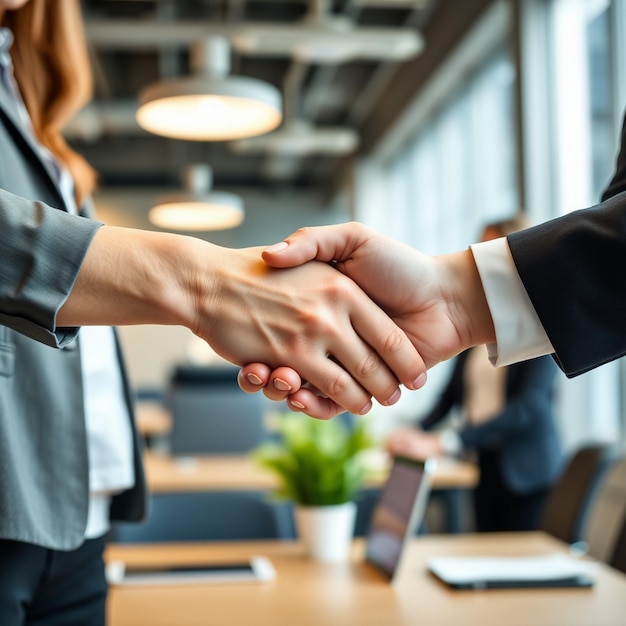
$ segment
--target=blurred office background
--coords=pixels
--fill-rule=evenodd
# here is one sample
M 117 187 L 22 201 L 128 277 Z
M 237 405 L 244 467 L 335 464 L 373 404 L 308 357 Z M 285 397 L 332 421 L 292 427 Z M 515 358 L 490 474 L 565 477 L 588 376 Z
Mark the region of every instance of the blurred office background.
M 622 0 L 98 0 L 83 0 L 96 75 L 96 99 L 67 129 L 69 139 L 101 173 L 101 185 L 95 201 L 101 220 L 111 224 L 158 230 L 147 217 L 158 196 L 179 191 L 187 166 L 202 164 L 212 169 L 213 188 L 240 196 L 245 208 L 244 222 L 232 229 L 188 233 L 223 246 L 240 247 L 274 243 L 299 227 L 357 220 L 433 255 L 463 248 L 478 238 L 482 223 L 507 216 L 523 206 L 534 223 L 594 204 L 611 176 L 626 99 L 626 2 Z M 190 73 L 190 52 L 199 41 L 219 34 L 230 43 L 231 74 L 256 78 L 281 90 L 284 108 L 282 134 L 250 148 L 227 141 L 186 141 L 147 134 L 135 121 L 138 94 L 149 83 Z M 626 428 L 625 365 L 618 361 L 571 381 L 560 376 L 558 411 L 563 438 L 570 449 L 587 440 L 620 441 Z M 165 394 L 177 368 L 195 363 L 220 363 L 183 328 L 130 327 L 120 329 L 133 384 L 141 395 Z M 415 418 L 429 406 L 447 371 L 446 363 L 432 369 L 429 386 L 418 393 L 405 393 L 397 407 L 374 409 L 381 431 Z

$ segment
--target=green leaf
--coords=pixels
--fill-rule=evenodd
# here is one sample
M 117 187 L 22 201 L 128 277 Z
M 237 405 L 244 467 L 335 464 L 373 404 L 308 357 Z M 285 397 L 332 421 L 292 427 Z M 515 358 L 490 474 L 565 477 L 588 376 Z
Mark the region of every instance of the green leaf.
M 277 475 L 280 485 L 274 495 L 279 498 L 288 499 L 303 505 L 327 505 L 338 504 L 355 499 L 363 486 L 365 472 L 361 459 L 361 453 L 374 445 L 364 420 L 359 420 L 351 429 L 339 419 L 327 421 L 316 420 L 301 414 L 288 413 L 280 416 L 278 427 L 279 443 L 263 444 L 253 451 L 253 458 L 263 467 Z

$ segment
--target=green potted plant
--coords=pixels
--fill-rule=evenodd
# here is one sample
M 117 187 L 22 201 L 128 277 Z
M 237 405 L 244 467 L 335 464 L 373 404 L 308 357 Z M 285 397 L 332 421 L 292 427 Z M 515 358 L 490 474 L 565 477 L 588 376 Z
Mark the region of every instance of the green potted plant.
M 322 560 L 341 560 L 346 558 L 353 535 L 356 512 L 355 499 L 363 487 L 365 472 L 362 453 L 373 446 L 373 441 L 368 433 L 365 421 L 360 419 L 353 427 L 348 427 L 339 417 L 329 421 L 316 420 L 301 414 L 280 414 L 277 424 L 278 441 L 261 445 L 252 453 L 260 465 L 278 476 L 279 486 L 275 493 L 275 497 L 291 500 L 294 504 L 295 521 L 298 534 L 312 557 Z

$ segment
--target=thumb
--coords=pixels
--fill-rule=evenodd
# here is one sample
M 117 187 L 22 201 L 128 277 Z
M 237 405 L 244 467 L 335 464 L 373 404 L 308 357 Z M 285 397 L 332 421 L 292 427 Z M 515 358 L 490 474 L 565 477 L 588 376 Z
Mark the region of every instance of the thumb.
M 318 227 L 303 228 L 298 230 L 283 241 L 273 245 L 262 252 L 262 258 L 269 265 L 276 268 L 294 267 L 315 259 L 323 262 L 342 261 L 348 258 L 360 242 L 360 226 L 353 223 Z

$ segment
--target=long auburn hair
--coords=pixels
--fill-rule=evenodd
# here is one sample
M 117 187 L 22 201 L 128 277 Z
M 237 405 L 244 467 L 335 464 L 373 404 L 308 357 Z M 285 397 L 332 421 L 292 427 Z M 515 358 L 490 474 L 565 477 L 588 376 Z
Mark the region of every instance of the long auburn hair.
M 76 201 L 79 208 L 95 188 L 97 175 L 95 171 L 86 160 L 71 148 L 62 135 L 62 129 L 72 116 L 90 100 L 92 93 L 92 75 L 79 0 L 30 0 L 22 7 L 15 10 L 6 10 L 0 24 L 9 28 L 14 36 L 14 42 L 10 50 L 17 82 L 30 117 L 36 137 L 47 148 L 68 168 L 74 180 Z

